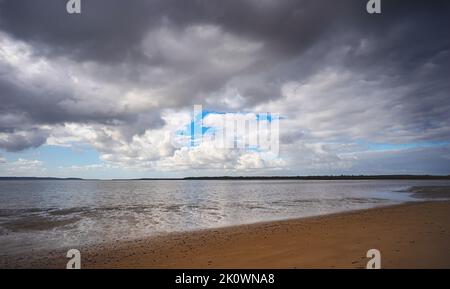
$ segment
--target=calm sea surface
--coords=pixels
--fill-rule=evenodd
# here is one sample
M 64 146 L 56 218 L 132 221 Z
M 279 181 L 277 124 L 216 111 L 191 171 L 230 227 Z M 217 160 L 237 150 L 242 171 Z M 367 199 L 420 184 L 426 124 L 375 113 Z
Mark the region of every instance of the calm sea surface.
M 189 180 L 191 181 L 0 181 L 0 256 L 44 249 L 49 250 L 68 247 L 75 248 L 91 244 L 151 236 L 169 232 L 191 230 L 265 221 L 312 216 L 381 206 L 417 200 L 406 190 L 413 186 L 450 185 L 450 181 L 373 180 L 367 181 L 203 181 Z

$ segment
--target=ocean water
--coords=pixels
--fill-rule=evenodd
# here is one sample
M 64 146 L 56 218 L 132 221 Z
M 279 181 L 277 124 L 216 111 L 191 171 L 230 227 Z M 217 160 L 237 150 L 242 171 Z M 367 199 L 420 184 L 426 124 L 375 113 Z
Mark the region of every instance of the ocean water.
M 217 227 L 266 221 L 313 216 L 388 205 L 417 200 L 407 190 L 413 186 L 450 186 L 450 181 L 397 180 L 315 181 L 279 180 L 275 181 L 261 180 L 218 181 L 214 180 L 159 181 L 36 181 L 0 181 L 0 255 L 12 255 L 41 250 L 53 250 L 59 248 L 79 248 L 85 245 L 146 237 L 173 232 Z

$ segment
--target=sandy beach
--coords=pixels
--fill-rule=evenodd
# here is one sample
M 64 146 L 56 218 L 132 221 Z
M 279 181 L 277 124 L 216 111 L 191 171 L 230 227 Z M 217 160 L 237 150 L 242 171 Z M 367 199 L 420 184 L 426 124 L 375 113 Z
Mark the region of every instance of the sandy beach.
M 450 202 L 422 202 L 302 219 L 262 223 L 184 233 L 176 233 L 165 236 L 85 248 L 81 250 L 83 268 L 365 268 L 368 259 L 366 255 L 367 250 L 374 248 L 381 252 L 381 268 L 450 268 Z M 64 268 L 67 261 L 64 257 L 64 252 L 51 252 L 42 257 L 38 254 L 33 258 L 2 259 L 0 267 L 53 268 Z

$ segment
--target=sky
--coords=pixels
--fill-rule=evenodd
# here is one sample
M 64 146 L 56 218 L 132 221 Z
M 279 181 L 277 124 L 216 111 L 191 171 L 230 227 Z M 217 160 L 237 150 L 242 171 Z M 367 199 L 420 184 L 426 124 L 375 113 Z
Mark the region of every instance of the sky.
M 173 177 L 219 175 L 450 174 L 450 1 L 382 1 L 382 14 L 367 14 L 365 0 L 326 1 L 322 0 L 150 0 L 133 1 L 111 0 L 82 0 L 82 14 L 66 13 L 66 0 L 0 0 L 0 176 L 39 176 L 105 178 Z M 209 140 L 195 145 L 174 145 L 174 137 L 184 129 L 189 133 L 191 122 L 200 116 L 193 114 L 193 105 L 201 105 L 205 112 L 199 119 L 207 124 L 224 115 L 258 117 L 262 112 L 279 115 L 279 154 L 269 156 L 258 148 L 232 149 L 213 146 Z

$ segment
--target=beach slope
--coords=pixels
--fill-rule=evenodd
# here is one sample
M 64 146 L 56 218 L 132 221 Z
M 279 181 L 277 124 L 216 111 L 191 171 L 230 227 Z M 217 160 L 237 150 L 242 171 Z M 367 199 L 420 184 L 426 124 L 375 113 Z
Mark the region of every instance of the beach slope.
M 450 202 L 422 202 L 311 218 L 247 225 L 188 233 L 173 234 L 165 237 L 134 241 L 107 247 L 93 248 L 84 257 L 84 267 L 93 268 L 365 268 L 368 260 L 366 254 L 369 249 L 375 248 L 381 252 L 381 268 L 450 268 Z
M 421 202 L 310 218 L 262 223 L 184 233 L 176 233 L 165 236 L 98 246 L 81 249 L 83 268 L 365 268 L 368 261 L 366 254 L 369 249 L 378 249 L 381 253 L 381 268 L 450 268 L 450 202 Z M 54 252 L 34 259 L 2 260 L 0 267 L 53 268 L 65 268 L 65 252 Z

